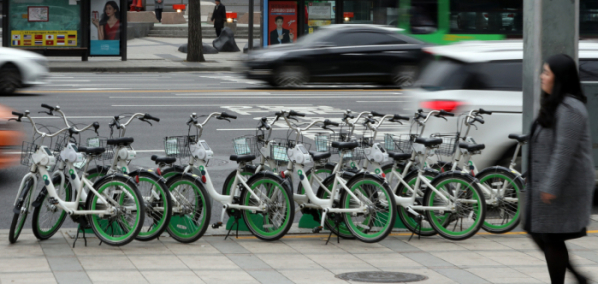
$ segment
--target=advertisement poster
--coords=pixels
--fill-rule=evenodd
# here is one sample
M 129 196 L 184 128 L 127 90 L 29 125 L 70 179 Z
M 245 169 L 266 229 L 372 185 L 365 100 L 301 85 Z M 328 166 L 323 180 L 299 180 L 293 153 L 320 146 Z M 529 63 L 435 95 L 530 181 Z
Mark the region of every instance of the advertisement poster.
M 268 31 L 268 37 L 269 45 L 294 43 L 297 39 L 297 3 L 294 1 L 273 1 L 269 2 Z
M 312 20 L 331 20 L 332 18 L 332 8 L 331 3 L 314 3 L 310 2 L 308 8 L 309 19 Z
M 30 47 L 76 47 L 78 44 L 77 31 L 23 31 L 13 30 L 11 33 L 11 46 Z
M 29 6 L 28 9 L 28 21 L 31 22 L 48 22 L 49 20 L 49 7 L 47 6 Z
M 120 18 L 121 10 L 117 1 L 99 0 L 92 0 L 91 3 L 90 38 L 90 55 L 109 55 L 120 56 L 120 41 L 121 27 Z

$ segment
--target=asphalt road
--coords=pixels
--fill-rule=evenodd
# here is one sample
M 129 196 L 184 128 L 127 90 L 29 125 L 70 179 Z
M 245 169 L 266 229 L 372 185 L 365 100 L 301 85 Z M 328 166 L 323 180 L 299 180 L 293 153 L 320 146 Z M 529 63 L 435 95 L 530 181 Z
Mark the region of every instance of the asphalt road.
M 412 110 L 401 110 L 401 103 L 408 99 L 399 90 L 366 85 L 312 85 L 304 88 L 283 90 L 275 89 L 256 81 L 247 80 L 234 73 L 140 73 L 136 74 L 86 73 L 53 73 L 48 85 L 26 90 L 14 96 L 0 96 L 0 103 L 19 111 L 30 110 L 36 122 L 51 127 L 63 128 L 63 122 L 58 118 L 36 113 L 43 110 L 40 105 L 44 103 L 54 106 L 59 105 L 73 123 L 88 124 L 97 121 L 101 123 L 100 136 L 109 136 L 108 124 L 112 116 L 129 113 L 148 113 L 162 120 L 152 126 L 140 121 L 135 121 L 128 127 L 126 136 L 136 138 L 133 145 L 139 156 L 133 163 L 132 167 L 155 168 L 150 156 L 163 154 L 164 136 L 183 135 L 187 133 L 186 122 L 192 112 L 201 115 L 225 111 L 239 117 L 231 122 L 212 120 L 206 126 L 202 136 L 213 149 L 215 156 L 208 169 L 217 189 L 221 188 L 225 178 L 237 166 L 227 159 L 233 153 L 232 138 L 248 134 L 254 134 L 258 119 L 264 116 L 272 116 L 274 112 L 283 109 L 300 111 L 308 115 L 299 122 L 307 122 L 324 118 L 340 121 L 343 112 L 348 108 L 356 112 L 373 110 L 383 113 L 411 114 Z M 12 217 L 12 206 L 21 179 L 28 170 L 23 166 L 16 166 L 6 170 L 0 170 L 0 230 L 9 228 Z M 280 122 L 274 127 L 273 136 L 283 138 L 287 135 L 288 128 Z M 219 221 L 221 212 L 219 206 L 213 206 L 212 222 Z M 399 131 L 399 125 L 388 125 L 381 131 L 388 132 Z M 32 128 L 29 123 L 22 123 L 23 128 L 31 138 Z M 84 134 L 84 138 L 96 135 L 91 132 Z M 75 226 L 69 220 L 64 226 Z

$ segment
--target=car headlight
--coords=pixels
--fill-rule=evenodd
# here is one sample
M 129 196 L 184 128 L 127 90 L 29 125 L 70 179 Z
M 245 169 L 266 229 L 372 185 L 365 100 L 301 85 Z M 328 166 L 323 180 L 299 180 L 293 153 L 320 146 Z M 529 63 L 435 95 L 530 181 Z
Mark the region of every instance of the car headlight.
M 48 68 L 48 62 L 46 58 L 40 57 L 34 57 L 36 58 L 31 58 L 32 61 L 36 63 L 36 64 L 45 67 L 43 68 Z

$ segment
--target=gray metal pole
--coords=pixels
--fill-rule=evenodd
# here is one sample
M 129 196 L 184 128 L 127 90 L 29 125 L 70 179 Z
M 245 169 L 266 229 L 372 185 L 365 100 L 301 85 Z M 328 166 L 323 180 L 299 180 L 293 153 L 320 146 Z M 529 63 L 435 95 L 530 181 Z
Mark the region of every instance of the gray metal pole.
M 248 29 L 249 27 L 248 34 L 248 52 L 253 49 L 253 33 L 254 13 L 254 0 L 249 0 L 249 18 Z

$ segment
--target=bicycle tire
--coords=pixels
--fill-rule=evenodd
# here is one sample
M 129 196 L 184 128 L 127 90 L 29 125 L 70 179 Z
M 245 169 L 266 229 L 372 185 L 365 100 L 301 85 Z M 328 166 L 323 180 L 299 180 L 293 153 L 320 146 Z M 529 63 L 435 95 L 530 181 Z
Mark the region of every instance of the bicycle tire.
M 361 199 L 368 205 L 368 212 L 364 214 L 360 213 L 354 215 L 353 213 L 343 213 L 342 215 L 347 226 L 353 235 L 362 242 L 371 243 L 379 242 L 388 236 L 393 229 L 396 217 L 396 205 L 394 196 L 387 184 L 383 179 L 373 175 L 363 173 L 357 175 L 348 182 L 348 187 L 353 193 L 358 192 L 365 198 Z M 344 189 L 341 196 L 341 202 L 340 207 L 346 209 L 358 206 L 355 202 L 351 200 L 351 195 Z M 373 234 L 370 229 L 374 227 L 381 229 Z M 356 218 L 361 216 L 365 217 L 362 222 Z
M 132 210 L 126 209 L 125 211 L 123 207 L 118 208 L 119 214 L 115 216 L 88 215 L 89 223 L 92 229 L 96 235 L 102 242 L 112 246 L 120 246 L 125 245 L 134 240 L 142 228 L 144 221 L 145 213 L 144 204 L 142 196 L 139 192 L 135 183 L 130 177 L 122 175 L 115 175 L 101 180 L 94 184 L 94 189 L 101 195 L 108 195 L 122 206 L 125 202 L 136 209 Z M 105 206 L 98 202 L 98 196 L 91 191 L 88 195 L 86 203 L 86 210 L 102 210 Z M 129 215 L 133 224 L 125 223 L 129 221 L 122 216 L 129 211 L 134 214 Z M 126 191 L 130 194 L 121 194 Z M 120 234 L 116 238 L 114 234 Z M 129 195 L 133 197 L 132 201 Z M 107 232 L 110 228 L 110 233 Z
M 170 221 L 172 214 L 172 202 L 169 189 L 165 183 L 166 180 L 151 172 L 141 171 L 135 171 L 129 174 L 129 175 L 134 178 L 138 176 L 139 180 L 137 187 L 144 201 L 145 222 L 151 222 L 147 231 L 143 230 L 137 235 L 135 239 L 141 241 L 150 241 L 159 237 L 166 229 Z M 151 198 L 157 198 L 151 202 L 147 202 Z
M 180 205 L 176 203 L 182 200 L 193 200 L 193 203 L 186 204 L 182 209 L 194 208 L 192 211 L 187 210 L 183 212 L 177 212 L 173 211 L 172 217 L 168 226 L 167 231 L 172 238 L 182 243 L 191 243 L 196 241 L 201 238 L 207 229 L 211 216 L 211 202 L 207 199 L 208 195 L 200 181 L 198 180 L 196 175 L 184 174 L 177 176 L 173 176 L 168 180 L 167 185 L 173 199 L 179 201 L 173 202 L 173 209 Z M 193 194 L 192 198 L 182 198 L 189 187 Z M 186 186 L 184 190 L 179 190 L 181 186 Z M 199 206 L 199 210 L 194 209 Z
M 250 210 L 241 210 L 245 222 L 247 227 L 257 238 L 267 241 L 274 241 L 279 239 L 285 235 L 290 229 L 293 224 L 295 211 L 292 190 L 283 185 L 283 179 L 265 175 L 248 180 L 248 186 L 259 196 L 266 196 L 272 201 L 267 204 L 268 211 L 266 213 L 258 211 L 254 213 Z M 259 206 L 261 203 L 251 203 L 252 196 L 249 190 L 243 190 L 241 196 L 241 205 L 250 206 Z M 282 216 L 282 220 L 273 220 L 277 216 Z M 261 190 L 263 187 L 266 191 Z
M 421 214 L 424 219 L 422 220 L 421 229 L 418 227 L 418 223 L 413 214 L 409 213 L 406 208 L 400 205 L 397 205 L 398 216 L 407 229 L 411 232 L 415 234 L 428 237 L 436 235 L 437 233 L 433 227 L 431 226 L 426 214 L 424 211 L 416 210 Z M 404 177 L 405 182 L 413 188 L 415 185 L 418 175 L 418 170 L 413 170 Z M 395 195 L 401 197 L 410 197 L 411 195 L 408 188 L 400 183 L 396 188 Z M 439 174 L 437 172 L 426 169 L 423 175 L 430 180 L 433 180 Z M 423 195 L 419 198 L 416 198 L 414 205 L 422 205 L 423 201 Z M 427 186 L 423 185 L 420 185 L 425 195 L 425 193 Z
M 165 170 L 161 171 L 161 176 L 167 180 L 167 181 L 172 177 L 180 173 L 184 172 L 185 169 L 186 168 L 178 165 L 174 165 L 176 166 L 166 168 Z
M 515 198 L 520 199 L 521 191 L 524 187 L 523 181 L 518 176 L 507 169 L 502 167 L 491 167 L 481 171 L 476 177 L 480 182 L 482 184 L 492 188 L 494 184 L 502 183 L 496 179 L 501 179 L 505 182 L 508 182 L 509 186 L 505 192 L 505 196 L 500 197 L 496 202 L 490 203 L 486 199 L 486 216 L 482 228 L 489 233 L 502 234 L 510 231 L 519 226 L 521 214 L 521 205 L 519 201 L 515 206 L 509 205 L 511 203 L 504 200 L 505 197 Z M 502 224 L 497 224 L 491 220 L 498 214 L 499 219 L 502 219 Z M 507 219 L 508 216 L 512 216 L 512 218 Z
M 485 200 L 484 196 L 481 190 L 477 185 L 475 178 L 469 175 L 458 172 L 449 172 L 440 175 L 434 179 L 431 183 L 434 187 L 440 191 L 444 191 L 453 196 L 457 194 L 468 199 L 464 201 L 476 202 L 471 207 L 471 211 L 464 212 L 467 207 L 463 204 L 463 200 L 455 204 L 455 208 L 460 211 L 456 212 L 450 212 L 448 217 L 444 211 L 437 210 L 433 211 L 431 210 L 425 211 L 432 226 L 441 236 L 450 240 L 464 240 L 469 238 L 476 234 L 483 225 L 486 211 Z M 424 206 L 444 206 L 442 198 L 434 199 L 436 192 L 428 188 L 424 197 Z M 463 218 L 466 217 L 471 225 L 463 229 Z M 451 231 L 450 228 L 454 222 L 453 230 L 456 230 L 460 219 L 461 221 L 460 231 Z M 466 189 L 462 191 L 457 192 L 454 190 L 462 187 Z M 437 218 L 435 212 L 439 212 L 442 218 Z M 466 194 L 459 194 L 464 191 Z M 449 218 L 448 220 L 443 218 Z
M 26 220 L 28 214 L 30 199 L 32 194 L 34 190 L 33 185 L 34 185 L 33 178 L 29 176 L 29 179 L 23 183 L 23 189 L 21 192 L 21 197 L 18 199 L 13 211 L 14 214 L 9 231 L 9 242 L 12 244 L 16 243 L 19 237 Z M 26 211 L 21 213 L 21 208 L 25 203 L 27 207 Z M 18 210 L 18 213 L 14 212 Z
M 39 202 L 34 208 L 32 222 L 32 229 L 34 234 L 38 240 L 46 240 L 52 237 L 61 227 L 66 218 L 67 214 L 66 212 L 55 205 L 50 204 L 47 200 L 49 196 L 46 186 L 44 187 L 37 198 L 36 203 Z M 65 177 L 64 189 L 61 188 L 61 180 L 60 176 L 55 176 L 52 181 L 59 197 L 66 202 L 70 202 L 72 199 L 72 186 L 69 180 Z M 48 211 L 55 210 L 50 218 L 41 218 L 42 215 L 49 215 L 44 213 L 44 209 L 48 209 Z M 49 220 L 47 224 L 42 224 L 45 220 Z M 49 229 L 43 229 L 49 227 Z

